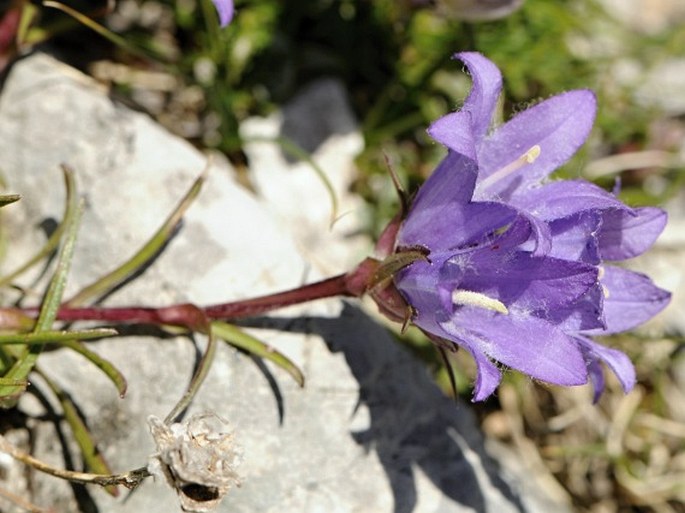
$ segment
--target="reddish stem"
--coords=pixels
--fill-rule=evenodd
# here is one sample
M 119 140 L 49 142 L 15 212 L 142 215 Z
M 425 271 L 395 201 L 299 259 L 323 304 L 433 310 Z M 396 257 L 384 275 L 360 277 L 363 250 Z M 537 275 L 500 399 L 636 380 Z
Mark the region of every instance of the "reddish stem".
M 232 320 L 259 315 L 280 308 L 319 299 L 339 296 L 358 297 L 364 294 L 371 277 L 377 268 L 378 262 L 372 259 L 367 259 L 351 272 L 323 280 L 286 291 L 250 299 L 203 307 L 198 307 L 188 304 L 182 304 L 159 308 L 134 306 L 128 307 L 62 307 L 58 310 L 56 318 L 62 321 L 76 321 L 93 320 L 117 323 L 140 324 L 165 324 L 185 326 L 194 329 L 209 320 Z M 35 315 L 39 312 L 37 308 L 7 311 L 5 316 L 10 322 L 13 318 L 8 314 L 16 314 L 25 318 L 26 314 Z
M 282 292 L 246 300 L 209 306 L 202 309 L 209 319 L 221 319 L 228 320 L 256 316 L 280 308 L 319 299 L 340 296 L 352 297 L 358 295 L 349 289 L 348 274 L 344 274 Z

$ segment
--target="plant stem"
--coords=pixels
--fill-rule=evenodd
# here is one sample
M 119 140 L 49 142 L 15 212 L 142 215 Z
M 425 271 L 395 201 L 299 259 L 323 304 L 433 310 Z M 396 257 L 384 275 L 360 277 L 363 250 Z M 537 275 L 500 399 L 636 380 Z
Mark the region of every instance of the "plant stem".
M 182 326 L 192 330 L 197 330 L 209 321 L 222 320 L 228 321 L 260 315 L 284 307 L 303 303 L 319 299 L 341 296 L 346 297 L 360 297 L 365 293 L 369 284 L 374 283 L 372 278 L 378 274 L 378 261 L 368 258 L 350 272 L 285 291 L 249 299 L 202 307 L 189 304 L 180 304 L 163 307 L 146 307 L 138 306 L 116 307 L 77 307 L 61 306 L 57 311 L 56 320 L 71 322 L 91 320 L 116 323 L 167 325 Z M 36 307 L 22 310 L 13 309 L 5 314 L 20 315 L 27 318 L 38 313 Z M 0 308 L 0 321 L 3 312 Z
M 357 294 L 349 290 L 347 275 L 343 274 L 317 282 L 297 288 L 282 292 L 246 300 L 210 306 L 203 309 L 208 318 L 215 320 L 231 320 L 259 315 L 279 308 L 302 303 L 318 299 L 340 296 L 355 297 Z
M 348 276 L 344 274 L 286 291 L 250 299 L 214 305 L 200 309 L 209 320 L 232 320 L 260 315 L 279 308 L 319 299 L 340 296 L 354 297 L 360 295 L 350 288 Z M 127 307 L 62 307 L 58 310 L 56 318 L 62 321 L 76 321 L 93 320 L 117 323 L 163 324 L 189 326 L 193 326 L 193 320 L 188 318 L 188 305 L 174 305 L 160 308 L 135 306 Z

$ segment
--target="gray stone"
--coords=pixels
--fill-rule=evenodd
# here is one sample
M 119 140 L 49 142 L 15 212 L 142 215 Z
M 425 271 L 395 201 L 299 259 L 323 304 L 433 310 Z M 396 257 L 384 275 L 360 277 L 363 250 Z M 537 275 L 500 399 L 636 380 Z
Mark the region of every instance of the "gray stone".
M 473 415 L 466 404 L 455 404 L 442 395 L 421 364 L 396 343 L 386 330 L 352 303 L 328 299 L 253 321 L 252 332 L 292 358 L 303 369 L 308 382 L 302 390 L 282 371 L 221 344 L 209 374 L 189 413 L 211 411 L 228 420 L 244 456 L 238 471 L 243 485 L 230 491 L 218 510 L 229 512 L 361 512 L 570 511 L 565 501 L 553 500 L 519 473 L 501 472 L 487 451 Z M 60 162 L 74 167 L 86 206 L 66 295 L 73 293 L 125 259 L 150 236 L 205 165 L 205 157 L 183 141 L 173 137 L 144 116 L 117 105 L 89 79 L 42 54 L 17 62 L 0 96 L 0 155 L 9 190 L 23 194 L 22 202 L 3 209 L 4 228 L 11 241 L 4 270 L 13 269 L 45 241 L 38 222 L 60 218 L 64 196 L 58 170 Z M 317 235 L 291 235 L 282 222 L 311 208 L 316 223 L 328 224 L 328 215 L 320 215 L 321 193 L 301 197 L 290 214 L 272 212 L 271 196 L 265 204 L 235 183 L 227 166 L 214 166 L 204 190 L 187 215 L 182 229 L 145 273 L 106 299 L 106 304 L 167 304 L 188 301 L 205 304 L 285 289 L 315 278 L 319 272 L 299 249 L 309 256 L 321 242 Z M 76 400 L 113 471 L 122 472 L 145 464 L 156 449 L 147 427 L 147 416 L 164 417 L 185 389 L 205 340 L 180 337 L 163 339 L 133 333 L 90 345 L 124 372 L 130 387 L 123 400 L 98 370 L 78 355 L 66 350 L 45 351 L 38 360 L 42 369 Z M 25 479 L 0 484 L 37 504 L 57 511 L 166 512 L 179 510 L 176 496 L 164 483 L 147 480 L 137 489 L 116 500 L 97 487 L 72 486 L 55 478 L 28 470 Z M 52 465 L 82 467 L 64 422 L 42 415 L 58 408 L 51 398 L 41 403 L 39 392 L 46 393 L 46 386 L 37 376 L 19 406 L 28 416 L 25 428 L 8 432 L 8 437 Z M 350 159 L 360 138 L 345 124 L 340 132 L 348 147 L 329 150 Z M 324 273 L 343 265 L 353 254 L 329 261 L 324 248 L 319 255 Z M 20 281 L 39 292 L 37 270 Z M 271 178 L 287 188 L 289 175 L 275 172 Z M 351 233 L 334 224 L 331 240 Z M 307 173 L 306 188 L 320 185 L 315 175 Z M 324 155 L 329 138 L 316 144 L 317 155 Z M 327 116 L 327 112 L 309 108 L 309 116 Z M 326 126 L 336 133 L 336 120 L 327 119 Z M 255 167 L 258 153 L 250 153 L 251 165 Z M 17 465 L 2 458 L 2 467 Z M 345 243 L 337 239 L 334 248 L 343 248 Z M 18 475 L 14 467 L 2 475 Z

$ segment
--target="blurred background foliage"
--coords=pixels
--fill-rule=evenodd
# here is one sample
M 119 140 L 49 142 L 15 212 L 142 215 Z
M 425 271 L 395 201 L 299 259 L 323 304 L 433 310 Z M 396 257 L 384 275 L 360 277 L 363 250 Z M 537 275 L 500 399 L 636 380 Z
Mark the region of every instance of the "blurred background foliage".
M 594 156 L 646 149 L 671 150 L 666 140 L 655 140 L 653 121 L 657 116 L 658 104 L 647 102 L 635 109 L 635 75 L 645 72 L 647 63 L 654 64 L 680 52 L 685 45 L 685 23 L 675 23 L 636 35 L 634 26 L 616 21 L 609 1 L 589 0 L 526 0 L 521 8 L 498 20 L 478 22 L 465 21 L 465 6 L 479 2 L 459 0 L 414 1 L 368 0 L 237 0 L 234 23 L 220 30 L 210 0 L 122 0 L 111 6 L 81 0 L 68 5 L 102 23 L 125 40 L 130 47 L 113 44 L 54 9 L 35 6 L 37 15 L 26 37 L 27 47 L 44 39 L 63 58 L 113 86 L 114 94 L 136 107 L 148 112 L 170 129 L 201 147 L 222 151 L 241 170 L 246 164 L 237 127 L 246 117 L 271 113 L 310 81 L 326 76 L 343 80 L 366 141 L 366 149 L 358 159 L 359 176 L 354 188 L 370 204 L 369 231 L 376 235 L 395 210 L 395 196 L 387 188 L 385 154 L 412 190 L 433 168 L 441 153 L 424 132 L 431 121 L 457 107 L 468 92 L 469 80 L 459 63 L 450 60 L 455 51 L 476 50 L 485 54 L 499 66 L 505 78 L 504 105 L 505 117 L 537 100 L 571 88 L 588 87 L 596 91 L 601 104 L 592 144 L 566 167 L 574 175 L 592 150 Z M 627 199 L 639 204 L 661 202 L 682 184 L 682 172 L 645 190 L 642 176 L 624 175 Z M 599 181 L 610 186 L 613 176 Z M 490 2 L 480 4 L 504 4 L 517 2 Z
M 369 203 L 368 232 L 375 236 L 397 209 L 397 200 L 387 176 L 386 157 L 411 191 L 429 174 L 444 152 L 427 137 L 425 129 L 434 119 L 460 106 L 471 84 L 460 63 L 450 60 L 455 51 L 479 50 L 498 65 L 504 75 L 503 118 L 543 98 L 571 88 L 593 88 L 601 109 L 590 141 L 561 172 L 567 176 L 585 176 L 610 189 L 620 172 L 623 198 L 633 205 L 663 203 L 682 189 L 684 179 L 685 107 L 669 104 L 669 90 L 661 84 L 672 58 L 683 58 L 685 43 L 685 9 L 672 2 L 679 17 L 647 10 L 638 19 L 626 17 L 619 0 L 528 0 L 504 18 L 476 21 L 465 7 L 479 2 L 447 0 L 237 0 L 234 22 L 221 30 L 210 0 L 119 0 L 115 5 L 78 0 L 68 4 L 122 37 L 125 44 L 102 37 L 60 11 L 23 0 L 1 0 L 3 31 L 12 26 L 7 15 L 14 12 L 24 16 L 18 45 L 0 38 L 0 66 L 34 48 L 46 49 L 111 86 L 114 97 L 148 113 L 172 131 L 198 145 L 225 153 L 248 184 L 249 175 L 238 128 L 247 117 L 274 112 L 310 81 L 331 76 L 343 81 L 367 145 L 357 161 L 358 175 L 352 189 Z M 674 375 L 674 362 L 682 358 L 683 340 L 670 338 L 648 342 L 634 334 L 615 340 L 637 363 L 640 387 L 626 399 L 614 380 L 598 406 L 593 406 L 587 389 L 545 389 L 509 372 L 497 398 L 477 407 L 487 435 L 519 449 L 523 457 L 557 478 L 580 512 L 638 511 L 683 512 L 685 493 L 685 426 L 682 414 L 684 377 Z M 425 339 L 412 331 L 402 339 L 434 369 L 438 382 L 450 394 L 448 372 Z M 458 392 L 470 397 L 471 361 L 456 354 Z M 668 2 L 640 2 L 663 10 Z M 611 435 L 627 442 L 618 447 Z

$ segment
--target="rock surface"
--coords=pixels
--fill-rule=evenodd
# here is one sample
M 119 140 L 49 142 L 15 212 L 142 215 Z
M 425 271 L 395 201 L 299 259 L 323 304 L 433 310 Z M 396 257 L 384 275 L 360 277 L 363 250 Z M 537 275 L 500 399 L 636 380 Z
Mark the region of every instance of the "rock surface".
M 223 345 L 189 413 L 211 410 L 229 421 L 243 450 L 242 487 L 230 491 L 219 512 L 367 512 L 382 513 L 494 511 L 568 512 L 564 501 L 552 500 L 524 475 L 501 471 L 488 454 L 469 406 L 453 403 L 440 393 L 420 363 L 407 354 L 381 326 L 352 304 L 330 299 L 259 320 L 254 333 L 291 357 L 303 369 L 308 382 L 302 390 L 285 373 Z M 36 55 L 15 64 L 0 96 L 0 156 L 9 191 L 23 194 L 22 202 L 3 209 L 4 230 L 11 242 L 3 270 L 12 269 L 39 248 L 46 238 L 38 223 L 61 217 L 64 197 L 58 165 L 66 163 L 76 170 L 79 187 L 87 206 L 80 231 L 67 296 L 127 259 L 155 230 L 205 165 L 205 158 L 191 146 L 164 131 L 145 116 L 117 105 L 91 80 L 44 55 Z M 313 219 L 314 229 L 328 225 L 327 200 L 317 191 L 300 196 L 289 217 L 277 210 L 284 205 L 266 204 L 234 183 L 229 169 L 217 167 L 185 219 L 184 225 L 163 254 L 139 277 L 106 299 L 106 304 L 193 302 L 207 304 L 288 288 L 312 279 L 318 273 L 301 253 L 322 244 L 341 249 L 347 228 L 335 224 L 327 242 L 314 235 L 313 244 L 299 225 L 292 236 L 281 219 Z M 145 464 L 155 448 L 145 421 L 150 414 L 163 418 L 185 390 L 204 341 L 179 338 L 160 339 L 139 334 L 94 343 L 90 346 L 121 369 L 129 380 L 128 395 L 122 399 L 98 370 L 78 355 L 62 349 L 43 353 L 38 361 L 42 369 L 74 398 L 114 472 L 125 471 Z M 0 485 L 39 505 L 56 511 L 167 512 L 179 510 L 175 494 L 162 483 L 150 480 L 117 500 L 95 487 L 73 486 L 58 479 L 18 468 L 18 464 L 2 459 L 2 476 L 13 476 Z M 9 439 L 50 464 L 82 468 L 65 425 L 49 413 L 60 410 L 53 400 L 38 401 L 46 386 L 37 376 L 19 408 L 28 415 L 25 428 L 6 432 Z M 313 123 L 326 121 L 326 137 L 317 139 L 315 155 L 344 156 L 348 166 L 359 140 L 348 112 L 336 108 L 337 115 L 306 106 Z M 289 174 L 273 172 L 265 181 L 257 177 L 258 188 L 271 203 L 278 193 L 266 191 L 266 183 L 288 189 Z M 317 255 L 325 273 L 345 264 L 350 252 L 336 260 L 323 248 Z M 312 172 L 302 179 L 302 186 L 313 190 L 321 184 Z M 20 282 L 35 291 L 40 269 Z M 331 148 L 330 132 L 338 132 L 344 145 Z M 258 160 L 258 146 L 249 153 L 253 167 Z M 337 188 L 345 185 L 333 176 Z

